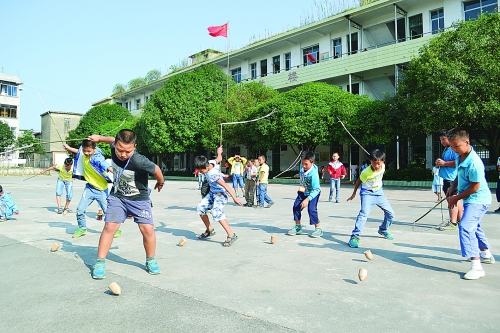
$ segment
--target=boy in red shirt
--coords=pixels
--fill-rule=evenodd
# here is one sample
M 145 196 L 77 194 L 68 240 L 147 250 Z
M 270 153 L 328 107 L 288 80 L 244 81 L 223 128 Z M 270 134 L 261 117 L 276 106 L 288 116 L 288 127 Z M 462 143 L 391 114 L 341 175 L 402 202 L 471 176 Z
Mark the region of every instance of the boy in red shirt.
M 340 199 L 340 180 L 345 178 L 347 174 L 344 166 L 339 160 L 339 155 L 336 151 L 332 156 L 332 159 L 328 165 L 327 170 L 330 176 L 330 192 L 328 201 L 332 201 L 333 195 L 334 189 L 336 198 L 334 202 L 339 203 Z

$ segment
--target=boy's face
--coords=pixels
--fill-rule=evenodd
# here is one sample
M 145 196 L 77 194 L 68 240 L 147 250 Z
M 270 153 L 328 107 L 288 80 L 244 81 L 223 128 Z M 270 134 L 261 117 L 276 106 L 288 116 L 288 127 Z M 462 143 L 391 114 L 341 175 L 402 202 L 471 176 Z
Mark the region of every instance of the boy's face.
M 311 169 L 312 165 L 315 163 L 308 159 L 302 159 L 302 166 L 304 171 L 306 172 Z
M 119 141 L 115 141 L 115 153 L 119 160 L 124 161 L 128 159 L 134 154 L 136 145 L 134 142 L 126 144 L 121 141 L 117 140 Z
M 259 167 L 260 165 L 258 159 L 255 159 L 254 162 L 254 166 Z
M 66 171 L 70 171 L 72 167 L 72 164 L 67 165 L 69 164 L 64 164 Z
M 263 157 L 259 157 L 258 159 L 259 165 L 261 165 L 265 163 L 265 161 Z
M 199 173 L 204 174 L 206 174 L 209 170 L 213 168 L 212 164 L 209 164 L 209 166 L 205 168 L 200 168 L 198 169 Z
M 91 156 L 95 153 L 96 149 L 97 148 L 88 147 L 86 147 L 82 149 L 83 154 L 88 158 L 93 157 Z
M 371 160 L 371 166 L 374 172 L 375 171 L 379 171 L 381 170 L 383 165 L 384 165 L 384 160 Z
M 469 153 L 470 151 L 470 144 L 469 140 L 463 140 L 458 137 L 456 137 L 456 138 L 448 142 L 451 149 L 459 155 L 463 155 Z
M 335 153 L 332 155 L 332 157 L 333 161 L 337 161 L 339 159 L 339 155 Z
M 443 146 L 446 147 L 450 146 L 450 145 L 449 141 L 447 137 L 443 135 L 444 136 L 440 136 L 440 141 Z

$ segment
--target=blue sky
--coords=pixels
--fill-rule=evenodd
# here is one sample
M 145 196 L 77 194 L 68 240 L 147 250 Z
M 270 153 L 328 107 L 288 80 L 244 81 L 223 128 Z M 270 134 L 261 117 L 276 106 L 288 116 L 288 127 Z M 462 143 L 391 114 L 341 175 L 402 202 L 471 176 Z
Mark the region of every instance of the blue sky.
M 21 128 L 40 130 L 40 114 L 47 111 L 34 89 L 38 91 L 49 110 L 85 113 L 90 108 L 92 103 L 110 95 L 115 83 L 126 83 L 133 78 L 142 77 L 151 69 L 159 69 L 166 75 L 170 66 L 193 54 L 208 48 L 226 51 L 226 39 L 222 37 L 209 37 L 206 27 L 214 25 L 221 25 L 228 21 L 231 49 L 241 48 L 249 43 L 254 37 L 258 39 L 299 26 L 307 17 L 318 16 L 318 5 L 327 3 L 335 9 L 358 2 L 355 0 L 344 0 L 268 1 L 264 0 L 242 1 L 200 1 L 144 0 L 140 1 L 118 0 L 85 1 L 75 0 L 32 0 L 18 1 L 2 1 L 1 7 L 3 32 L 0 65 L 5 73 L 19 75 L 25 84 L 21 95 Z

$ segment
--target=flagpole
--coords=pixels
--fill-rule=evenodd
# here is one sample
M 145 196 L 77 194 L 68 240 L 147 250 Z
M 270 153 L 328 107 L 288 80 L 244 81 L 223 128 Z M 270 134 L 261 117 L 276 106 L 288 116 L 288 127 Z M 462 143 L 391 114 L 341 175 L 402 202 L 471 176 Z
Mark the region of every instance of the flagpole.
M 229 81 L 229 76 L 231 75 L 230 71 L 229 62 L 230 44 L 229 35 L 229 19 L 227 23 L 227 27 L 227 66 L 228 72 L 226 88 L 226 107 L 228 112 L 228 99 Z

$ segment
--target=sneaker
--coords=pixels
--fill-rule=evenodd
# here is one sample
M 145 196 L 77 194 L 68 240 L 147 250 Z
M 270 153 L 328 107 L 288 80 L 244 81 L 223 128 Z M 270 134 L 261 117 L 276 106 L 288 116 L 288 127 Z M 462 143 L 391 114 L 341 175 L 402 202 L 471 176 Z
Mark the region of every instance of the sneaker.
M 128 214 L 127 217 L 127 219 L 132 219 L 133 217 L 133 215 L 132 214 Z
M 57 209 L 57 214 L 62 214 L 63 212 L 64 211 L 60 208 Z
M 103 220 L 103 215 L 102 214 L 98 214 L 96 218 L 96 220 Z
M 153 275 L 156 275 L 161 273 L 161 270 L 158 265 L 156 258 L 151 258 L 146 261 L 146 271 Z
M 239 195 L 236 191 L 235 196 L 238 197 L 239 197 Z
M 64 208 L 63 213 L 63 215 L 68 215 L 66 214 L 72 211 L 68 208 Z
M 500 213 L 500 207 L 498 208 L 493 212 Z
M 348 243 L 348 245 L 352 248 L 358 248 L 359 246 L 359 238 L 351 238 Z
M 492 254 L 492 256 L 488 258 L 482 257 L 480 259 L 481 263 L 488 264 L 493 264 L 495 263 L 495 259 Z M 470 261 L 470 258 L 469 259 Z
M 469 280 L 475 280 L 485 276 L 485 272 L 482 268 L 481 270 L 477 270 L 473 268 L 472 268 L 464 275 L 464 279 Z
M 0 222 L 4 222 L 8 220 L 6 218 L 2 216 L 1 218 L 0 216 Z
M 104 279 L 106 276 L 105 268 L 106 268 L 105 260 L 103 259 L 97 259 L 97 260 L 92 270 L 92 278 L 95 279 Z
M 87 229 L 78 228 L 74 233 L 72 236 L 72 238 L 78 238 L 86 234 L 87 233 Z
M 122 233 L 122 231 L 123 230 L 119 229 L 115 232 L 114 237 L 114 238 L 118 238 L 121 237 Z
M 378 233 L 384 237 L 384 238 L 389 240 L 393 240 L 393 238 L 392 234 L 387 231 L 383 231 L 379 230 Z
M 258 205 L 257 205 L 253 207 L 257 209 L 263 208 L 265 207 Z
M 445 220 L 441 223 L 436 226 L 437 227 L 435 228 L 439 230 L 440 227 L 444 227 L 448 225 L 450 223 L 450 219 L 446 219 L 448 220 Z
M 265 208 L 269 208 L 274 205 L 274 202 L 272 202 L 268 204 Z
M 322 237 L 323 235 L 323 233 L 321 229 L 319 228 L 315 228 L 315 230 L 311 233 L 309 235 L 310 237 L 319 238 L 317 237 Z
M 295 225 L 294 227 L 287 232 L 287 234 L 292 236 L 297 235 L 301 235 L 303 232 L 302 227 L 299 225 Z
M 339 203 L 341 201 L 337 200 L 336 199 L 335 203 Z
M 457 231 L 458 229 L 458 224 L 454 224 L 450 222 L 452 221 L 448 221 L 446 225 L 442 226 L 438 226 L 437 230 L 442 231 Z

